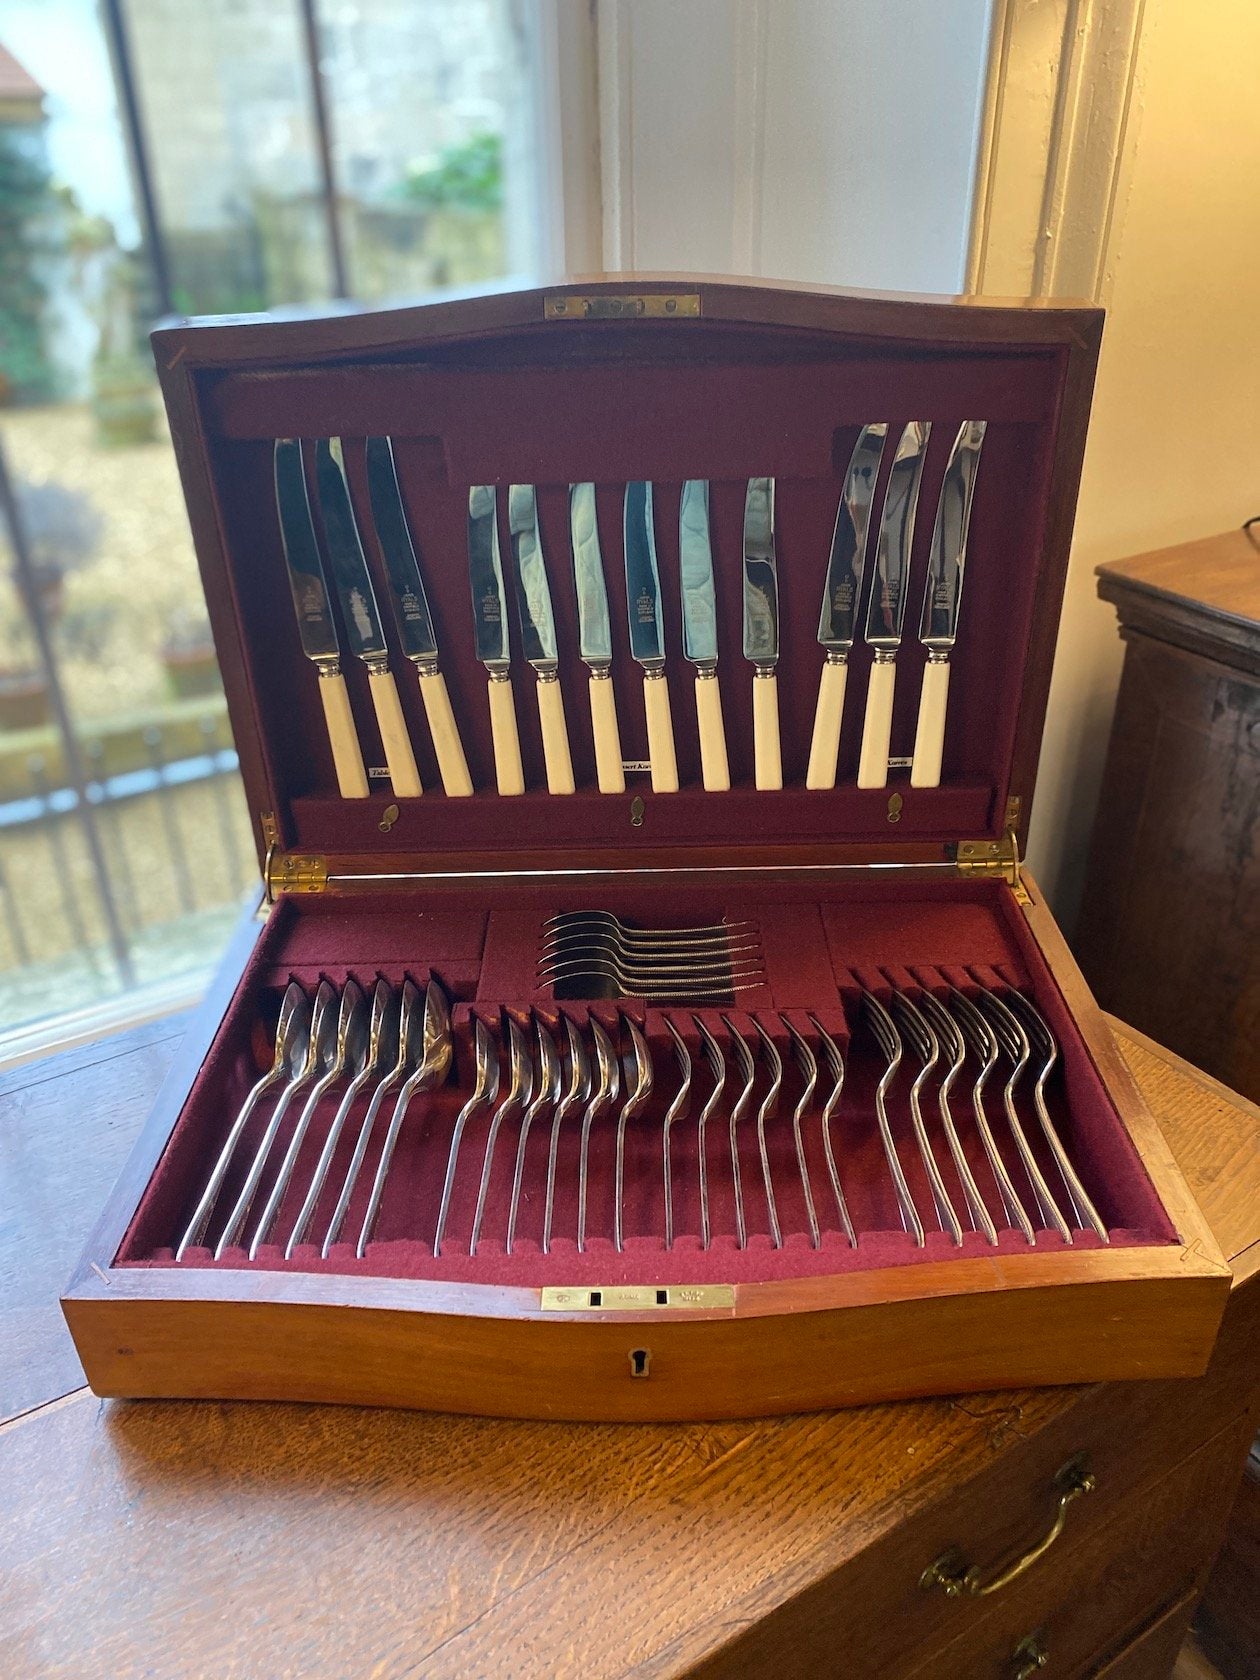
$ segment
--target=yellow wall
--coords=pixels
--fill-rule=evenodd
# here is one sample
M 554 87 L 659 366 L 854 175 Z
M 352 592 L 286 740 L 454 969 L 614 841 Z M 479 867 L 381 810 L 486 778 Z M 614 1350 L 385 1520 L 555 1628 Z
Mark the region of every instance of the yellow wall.
M 1093 570 L 1098 563 L 1238 525 L 1260 509 L 1260 105 L 1256 82 L 1260 58 L 1259 0 L 1148 0 L 1141 15 L 1134 76 L 1112 195 L 1098 291 L 1108 315 L 1034 813 L 1029 860 L 1069 926 L 1075 913 L 1122 653 L 1112 609 L 1097 602 Z

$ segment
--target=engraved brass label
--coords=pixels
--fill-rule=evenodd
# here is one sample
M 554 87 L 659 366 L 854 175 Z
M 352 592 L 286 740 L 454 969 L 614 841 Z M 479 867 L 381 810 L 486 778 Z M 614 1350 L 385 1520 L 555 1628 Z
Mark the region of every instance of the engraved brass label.
M 735 1303 L 734 1285 L 701 1285 L 637 1286 L 615 1285 L 589 1287 L 567 1286 L 551 1286 L 541 1289 L 541 1307 L 543 1311 L 568 1312 L 652 1312 L 666 1310 L 733 1310 Z
M 550 295 L 544 299 L 544 319 L 551 320 L 666 318 L 696 318 L 701 314 L 700 294 L 661 294 Z

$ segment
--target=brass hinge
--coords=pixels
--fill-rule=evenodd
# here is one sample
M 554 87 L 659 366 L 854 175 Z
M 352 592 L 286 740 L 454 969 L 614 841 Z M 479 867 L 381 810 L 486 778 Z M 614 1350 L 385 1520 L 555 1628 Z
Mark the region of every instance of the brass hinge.
M 273 904 L 280 892 L 310 894 L 323 892 L 327 886 L 328 876 L 327 858 L 318 854 L 283 853 L 279 847 L 279 828 L 274 812 L 261 813 L 261 827 L 266 846 L 263 875 L 266 903 Z
M 662 294 L 603 294 L 587 295 L 563 294 L 547 296 L 544 301 L 544 319 L 549 320 L 618 320 L 642 318 L 697 318 L 701 312 L 700 294 Z
M 1005 879 L 1012 888 L 1017 901 L 1022 904 L 1031 904 L 1031 899 L 1021 879 L 1021 863 L 1016 832 L 1020 811 L 1020 800 L 1015 796 L 1008 801 L 1005 814 L 1006 824 L 1004 835 L 1000 840 L 989 839 L 958 841 L 955 854 L 955 865 L 959 874 Z

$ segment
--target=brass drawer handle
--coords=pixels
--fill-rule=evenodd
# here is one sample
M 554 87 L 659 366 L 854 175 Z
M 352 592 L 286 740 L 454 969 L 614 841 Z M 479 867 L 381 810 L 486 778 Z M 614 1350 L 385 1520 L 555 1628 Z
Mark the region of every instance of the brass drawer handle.
M 968 1567 L 957 1549 L 944 1554 L 928 1567 L 920 1578 L 920 1587 L 926 1590 L 938 1587 L 950 1598 L 965 1596 L 984 1597 L 1001 1590 L 1026 1573 L 1057 1541 L 1065 1526 L 1068 1508 L 1075 1499 L 1094 1490 L 1096 1483 L 1094 1476 L 1086 1471 L 1084 1458 L 1078 1457 L 1068 1462 L 1055 1474 L 1054 1483 L 1059 1492 L 1056 1514 L 1047 1534 L 1029 1550 L 985 1583 L 978 1565 Z
M 1050 1652 L 1039 1636 L 1035 1634 L 1027 1637 L 1018 1644 L 1012 1654 L 1012 1662 L 1020 1665 L 1012 1670 L 1011 1680 L 1029 1680 L 1048 1665 Z

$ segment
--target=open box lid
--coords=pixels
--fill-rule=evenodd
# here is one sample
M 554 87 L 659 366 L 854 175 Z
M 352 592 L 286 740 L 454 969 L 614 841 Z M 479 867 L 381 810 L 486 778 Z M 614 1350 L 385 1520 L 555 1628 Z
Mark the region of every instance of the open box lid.
M 1026 833 L 1046 705 L 1103 312 L 1079 306 L 862 295 L 835 289 L 692 277 L 609 276 L 449 297 L 413 307 L 297 317 L 217 318 L 158 329 L 154 342 L 256 838 L 272 882 L 317 875 L 573 865 L 637 868 L 667 859 L 919 863 L 996 856 Z M 303 656 L 290 595 L 272 477 L 275 439 L 339 437 L 424 796 L 399 800 L 392 791 L 362 662 L 341 660 L 372 789 L 368 799 L 340 798 L 313 664 Z M 858 789 L 856 770 L 871 651 L 860 635 L 852 650 L 836 787 L 807 791 L 805 775 L 824 653 L 816 637 L 833 527 L 852 449 L 863 424 L 888 423 L 867 556 L 867 589 L 874 571 L 874 537 L 896 439 L 909 421 L 931 421 L 897 674 L 888 786 Z M 496 793 L 485 670 L 475 655 L 467 553 L 468 487 L 499 485 L 499 537 L 512 590 L 505 491 L 510 483 L 534 484 L 559 641 L 559 669 L 578 791 L 562 798 L 547 793 L 534 684 L 514 621 L 512 680 L 527 792 L 511 799 Z M 987 421 L 972 513 L 939 788 L 911 788 L 908 770 L 926 653 L 917 633 L 935 511 L 951 446 L 962 422 Z M 444 796 L 415 674 L 403 656 L 367 497 L 364 439 L 392 436 L 402 495 L 437 630 L 440 660 L 475 790 L 470 799 Z M 629 654 L 621 508 L 627 481 L 652 480 L 680 792 L 655 795 L 647 773 L 642 671 Z M 774 477 L 781 630 L 778 684 L 784 788 L 769 793 L 753 787 L 753 669 L 742 653 L 742 527 L 746 480 Z M 684 480 L 709 479 L 722 699 L 732 783 L 728 793 L 702 790 L 693 668 L 683 657 L 678 559 L 679 501 Z M 612 679 L 628 776 L 624 795 L 597 792 L 585 664 L 580 662 L 568 523 L 568 485 L 593 480 L 613 631 Z

